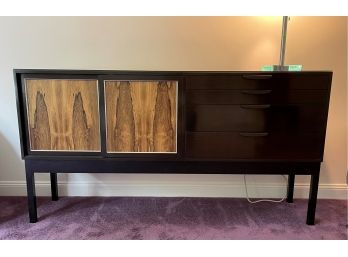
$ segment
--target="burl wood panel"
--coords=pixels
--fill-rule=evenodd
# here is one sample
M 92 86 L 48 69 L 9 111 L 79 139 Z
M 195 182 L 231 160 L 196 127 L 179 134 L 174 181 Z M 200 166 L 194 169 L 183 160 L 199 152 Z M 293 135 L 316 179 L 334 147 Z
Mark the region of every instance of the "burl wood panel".
M 99 118 L 98 95 L 97 80 L 39 79 L 25 79 L 29 128 L 30 146 L 31 150 L 64 151 L 100 151 L 100 135 Z
M 161 153 L 176 152 L 177 144 L 177 81 L 113 81 L 105 81 L 106 118 L 107 134 L 107 152 L 146 152 L 150 153 L 155 152 Z

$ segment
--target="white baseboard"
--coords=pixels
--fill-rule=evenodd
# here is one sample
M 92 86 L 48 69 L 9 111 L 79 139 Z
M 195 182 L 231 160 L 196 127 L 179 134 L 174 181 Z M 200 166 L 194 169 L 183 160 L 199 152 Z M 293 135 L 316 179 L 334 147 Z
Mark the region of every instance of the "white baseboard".
M 244 184 L 234 184 L 225 182 L 217 183 L 149 183 L 141 182 L 123 183 L 77 182 L 59 182 L 59 194 L 62 196 L 145 196 L 168 197 L 245 197 L 245 191 Z M 286 194 L 286 186 L 283 184 L 266 184 L 257 183 L 248 185 L 249 198 L 283 198 Z M 318 198 L 325 199 L 347 199 L 348 189 L 347 184 L 319 184 Z M 0 196 L 26 196 L 26 185 L 24 181 L 2 181 L 0 184 Z M 36 181 L 36 191 L 38 196 L 50 196 L 50 186 L 49 182 L 43 181 Z M 309 184 L 295 184 L 294 198 L 308 198 L 309 188 Z

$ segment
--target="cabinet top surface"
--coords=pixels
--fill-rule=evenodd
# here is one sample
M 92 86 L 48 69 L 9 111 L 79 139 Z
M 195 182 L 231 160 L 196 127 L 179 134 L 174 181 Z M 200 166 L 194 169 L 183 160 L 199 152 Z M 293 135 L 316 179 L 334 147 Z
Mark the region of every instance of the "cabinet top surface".
M 196 71 L 164 71 L 152 70 L 80 70 L 48 69 L 14 69 L 14 74 L 67 74 L 90 75 L 140 75 L 138 74 L 147 75 L 201 75 L 205 74 L 214 75 L 253 74 L 257 73 L 258 74 L 332 74 L 332 71 L 326 70 L 294 71 L 227 71 L 208 71 L 210 70 L 202 71 L 204 70 Z

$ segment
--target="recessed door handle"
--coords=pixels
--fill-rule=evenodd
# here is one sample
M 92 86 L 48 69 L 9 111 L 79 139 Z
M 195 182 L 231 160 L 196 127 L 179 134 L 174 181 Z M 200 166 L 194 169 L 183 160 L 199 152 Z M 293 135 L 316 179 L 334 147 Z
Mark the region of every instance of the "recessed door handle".
M 251 75 L 244 75 L 242 76 L 244 79 L 253 80 L 271 79 L 272 77 L 272 75 L 255 74 L 249 74 Z
M 269 94 L 273 91 L 271 90 L 243 90 L 242 92 L 243 94 L 254 95 L 262 95 Z
M 264 137 L 269 135 L 269 133 L 267 132 L 240 132 L 239 134 L 244 137 Z
M 261 104 L 257 105 L 240 105 L 241 108 L 246 109 L 266 109 L 271 107 L 271 105 L 269 104 Z

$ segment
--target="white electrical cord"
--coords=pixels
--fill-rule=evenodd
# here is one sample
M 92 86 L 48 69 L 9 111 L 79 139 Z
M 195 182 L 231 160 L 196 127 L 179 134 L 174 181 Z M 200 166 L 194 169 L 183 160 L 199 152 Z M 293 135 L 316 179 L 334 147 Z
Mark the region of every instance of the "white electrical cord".
M 247 201 L 252 204 L 262 202 L 271 202 L 278 203 L 283 202 L 286 198 L 286 196 L 283 198 L 279 200 L 264 199 L 256 200 L 254 201 L 250 200 L 248 193 L 246 179 L 246 175 L 244 175 L 244 181 L 246 197 Z M 286 182 L 287 184 L 287 179 L 285 175 L 282 175 L 282 176 Z

